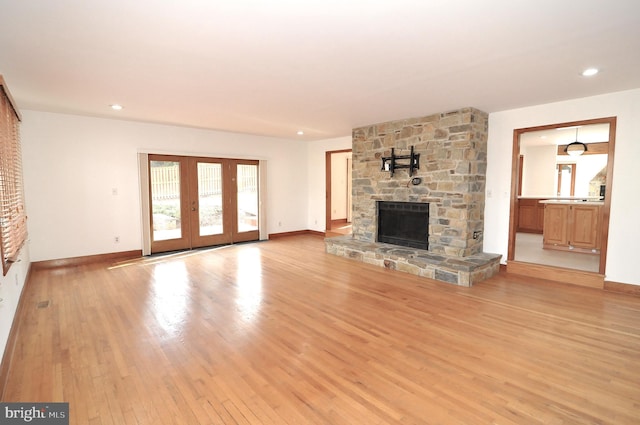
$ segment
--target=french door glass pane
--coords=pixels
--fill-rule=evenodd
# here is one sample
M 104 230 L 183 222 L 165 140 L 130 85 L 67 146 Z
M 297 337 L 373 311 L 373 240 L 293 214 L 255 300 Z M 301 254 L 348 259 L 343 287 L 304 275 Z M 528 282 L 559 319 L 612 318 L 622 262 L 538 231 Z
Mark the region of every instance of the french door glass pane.
M 174 239 L 182 238 L 181 217 L 180 178 L 180 163 L 172 161 L 157 161 L 151 160 L 150 165 L 151 197 L 153 220 L 153 240 L 156 241 Z
M 238 232 L 244 232 L 258 230 L 258 165 L 237 164 L 237 172 L 238 226 Z
M 223 225 L 222 197 L 223 193 L 222 188 L 222 166 L 218 163 L 212 163 L 198 162 L 198 193 L 199 215 L 199 234 L 202 236 L 222 234 L 224 230 Z

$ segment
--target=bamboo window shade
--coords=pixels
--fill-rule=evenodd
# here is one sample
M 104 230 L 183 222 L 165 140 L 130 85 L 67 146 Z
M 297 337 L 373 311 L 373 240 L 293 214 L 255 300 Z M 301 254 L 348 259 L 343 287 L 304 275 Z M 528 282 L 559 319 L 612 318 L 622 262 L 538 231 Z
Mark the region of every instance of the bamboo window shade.
M 3 275 L 6 275 L 12 263 L 17 261 L 19 252 L 25 241 L 27 236 L 26 215 L 24 203 L 20 134 L 19 127 L 21 118 L 19 112 L 14 103 L 3 78 L 0 74 L 0 242 L 2 257 Z

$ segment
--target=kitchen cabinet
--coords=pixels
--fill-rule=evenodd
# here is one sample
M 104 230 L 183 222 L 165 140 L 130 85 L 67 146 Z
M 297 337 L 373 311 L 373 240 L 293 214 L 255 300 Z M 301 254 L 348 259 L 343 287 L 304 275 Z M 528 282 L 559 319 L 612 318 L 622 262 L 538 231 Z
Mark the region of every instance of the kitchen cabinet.
M 519 232 L 543 234 L 544 218 L 544 204 L 540 203 L 541 198 L 518 198 L 518 222 L 517 231 Z
M 544 202 L 544 218 L 543 247 L 549 249 L 570 250 L 580 252 L 599 253 L 600 245 L 601 202 L 577 202 Z

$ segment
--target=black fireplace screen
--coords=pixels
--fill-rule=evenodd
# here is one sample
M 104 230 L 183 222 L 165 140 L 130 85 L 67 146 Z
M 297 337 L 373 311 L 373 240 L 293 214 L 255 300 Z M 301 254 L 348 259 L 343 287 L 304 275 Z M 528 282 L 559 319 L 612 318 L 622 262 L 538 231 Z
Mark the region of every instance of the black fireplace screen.
M 378 242 L 382 242 L 420 249 L 428 249 L 429 207 L 429 203 L 397 202 L 377 201 L 378 215 Z

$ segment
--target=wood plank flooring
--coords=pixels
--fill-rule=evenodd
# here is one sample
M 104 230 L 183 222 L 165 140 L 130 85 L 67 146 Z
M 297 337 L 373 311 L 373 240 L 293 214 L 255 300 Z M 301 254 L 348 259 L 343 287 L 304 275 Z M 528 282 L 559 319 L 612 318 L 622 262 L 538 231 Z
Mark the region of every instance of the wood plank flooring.
M 262 242 L 141 259 L 122 263 L 85 265 L 33 271 L 26 290 L 16 350 L 3 401 L 69 401 L 71 424 L 636 424 L 640 423 L 640 297 L 554 283 L 504 273 L 470 288 L 462 288 L 325 254 L 322 237 L 303 235 Z

